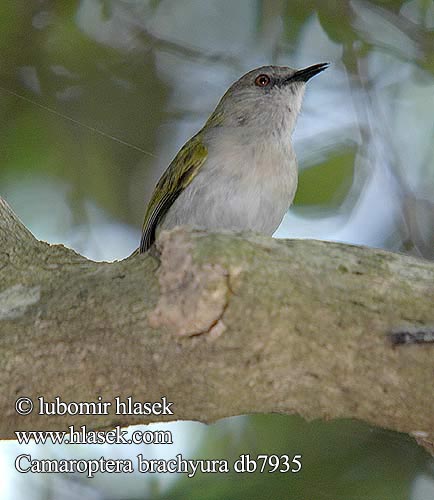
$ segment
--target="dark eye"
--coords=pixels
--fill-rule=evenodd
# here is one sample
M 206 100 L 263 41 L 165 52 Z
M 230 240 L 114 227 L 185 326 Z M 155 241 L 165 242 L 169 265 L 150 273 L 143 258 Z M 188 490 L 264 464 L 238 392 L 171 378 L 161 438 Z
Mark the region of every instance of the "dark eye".
M 269 76 L 265 74 L 260 74 L 262 75 L 257 76 L 255 80 L 255 85 L 259 87 L 265 87 L 269 85 L 271 81 L 270 77 Z

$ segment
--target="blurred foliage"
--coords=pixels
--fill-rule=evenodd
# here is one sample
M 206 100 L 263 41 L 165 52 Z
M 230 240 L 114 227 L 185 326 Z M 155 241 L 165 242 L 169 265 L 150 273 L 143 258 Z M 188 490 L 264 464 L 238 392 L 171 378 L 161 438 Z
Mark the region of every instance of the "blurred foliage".
M 0 1 L 0 191 L 37 236 L 55 228 L 59 239 L 79 249 L 92 245 L 112 253 L 100 254 L 106 258 L 123 257 L 119 244 L 126 236 L 114 222 L 135 227 L 131 250 L 137 242 L 144 209 L 155 182 L 184 141 L 200 128 L 229 84 L 250 68 L 266 63 L 285 64 L 300 67 L 327 60 L 333 63 L 329 70 L 309 84 L 294 140 L 300 167 L 300 181 L 295 205 L 309 210 L 298 211 L 287 227 L 308 226 L 308 236 L 326 238 L 333 234 L 346 241 L 372 245 L 434 259 L 434 2 L 430 0 L 255 0 L 87 0 L 37 0 Z M 242 453 L 300 453 L 304 456 L 301 474 L 203 475 L 174 482 L 169 498 L 263 498 L 351 500 L 397 500 L 410 498 L 410 483 L 423 473 L 432 480 L 426 455 L 408 438 L 349 422 L 307 423 L 294 417 L 254 416 L 234 426 L 232 418 L 209 427 L 198 456 L 233 459 Z M 168 489 L 156 487 L 152 497 L 132 488 L 133 479 L 120 478 L 122 494 L 114 487 L 91 486 L 101 495 L 87 498 L 168 498 Z M 41 479 L 41 489 L 33 488 L 32 477 L 19 476 L 35 498 L 50 498 L 49 479 Z M 111 221 L 109 235 L 94 229 Z M 329 234 L 320 231 L 322 220 L 327 220 Z M 156 481 L 142 476 L 141 482 Z
M 335 156 L 330 156 L 324 161 L 319 164 L 301 171 L 299 177 L 299 182 L 295 199 L 294 200 L 294 205 L 323 205 L 329 209 L 335 206 L 339 206 L 345 199 L 351 186 L 353 179 L 353 174 L 356 149 L 346 151 L 344 150 L 335 152 Z
M 218 481 L 218 474 L 198 474 L 191 478 L 183 477 L 170 492 L 170 499 L 205 498 L 212 500 L 235 498 L 261 499 L 268 498 L 293 500 L 316 499 L 338 500 L 361 499 L 384 499 L 405 500 L 409 498 L 410 482 L 412 477 L 426 458 L 426 454 L 407 437 L 391 432 L 373 429 L 366 425 L 348 420 L 307 423 L 300 418 L 277 415 L 257 415 L 248 418 L 242 430 L 231 428 L 230 418 L 211 427 L 203 450 L 199 450 L 194 456 L 209 459 L 224 457 L 229 462 L 231 471 Z M 248 454 L 253 458 L 260 454 L 293 455 L 301 454 L 302 469 L 297 473 L 276 474 L 268 472 L 234 473 L 231 466 L 242 454 Z M 167 492 L 157 498 L 167 498 Z
M 275 0 L 239 3 L 190 0 L 134 1 L 88 0 L 59 2 L 44 0 L 32 4 L 20 1 L 1 3 L 0 22 L 4 32 L 0 42 L 0 110 L 4 118 L 0 123 L 1 179 L 4 184 L 13 177 L 48 174 L 71 186 L 68 201 L 75 225 L 87 223 L 85 200 L 91 200 L 115 218 L 139 226 L 147 199 L 156 180 L 182 143 L 204 122 L 227 85 L 252 65 L 248 60 L 271 62 L 299 60 L 304 64 L 328 58 L 334 61 L 334 75 L 329 75 L 308 89 L 306 108 L 313 92 L 323 104 L 326 93 L 334 99 L 328 108 L 314 110 L 315 128 L 322 127 L 322 132 L 309 137 L 308 147 L 321 160 L 301 162 L 302 171 L 296 203 L 316 209 L 304 213 L 304 217 L 329 215 L 344 203 L 348 214 L 359 201 L 370 176 L 354 179 L 355 156 L 370 154 L 371 168 L 385 160 L 374 156 L 380 131 L 374 123 L 379 120 L 375 103 L 366 107 L 364 103 L 383 90 L 394 87 L 394 91 L 380 98 L 388 106 L 401 106 L 397 88 L 405 86 L 410 71 L 410 81 L 416 82 L 424 69 L 433 73 L 434 43 L 434 5 L 424 0 L 388 1 L 335 0 L 328 2 Z M 403 208 L 396 199 L 389 212 L 394 219 L 384 231 L 384 238 L 373 237 L 365 242 L 434 258 L 433 211 L 432 198 L 420 216 L 417 203 Z M 434 190 L 434 157 L 432 147 L 416 142 L 413 147 L 427 149 L 426 164 L 413 165 L 414 177 L 424 168 L 424 183 Z M 392 159 L 400 156 L 400 134 L 386 134 L 381 138 L 384 155 Z M 392 186 L 388 197 L 426 199 L 407 179 L 400 183 L 401 193 Z M 341 114 L 355 106 L 356 115 L 350 125 L 337 116 L 334 123 L 327 122 L 330 106 L 336 109 L 341 103 Z M 244 22 L 236 30 L 225 14 L 228 8 Z M 407 76 L 391 78 L 396 69 L 391 57 L 406 68 Z M 388 69 L 390 84 L 376 68 L 381 58 Z M 399 165 L 390 160 L 386 167 L 391 177 L 399 175 Z M 348 141 L 359 143 L 357 149 L 347 157 Z M 219 82 L 217 92 L 209 85 L 213 79 Z M 298 129 L 308 128 L 302 117 Z M 427 117 L 422 126 L 432 126 Z

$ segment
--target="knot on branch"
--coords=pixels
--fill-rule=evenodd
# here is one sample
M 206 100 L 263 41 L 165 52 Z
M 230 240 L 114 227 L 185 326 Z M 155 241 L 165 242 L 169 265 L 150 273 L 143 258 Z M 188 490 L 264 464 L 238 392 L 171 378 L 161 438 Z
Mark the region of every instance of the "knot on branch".
M 158 272 L 158 279 L 160 287 L 160 296 L 156 307 L 148 316 L 150 326 L 154 328 L 165 327 L 177 335 L 182 336 L 192 336 L 207 333 L 214 337 L 220 335 L 226 328 L 223 321 L 223 315 L 227 307 L 230 293 L 228 270 L 218 264 L 209 264 L 199 265 L 194 263 L 192 237 L 181 228 L 170 231 L 163 231 L 157 242 L 157 248 L 160 253 L 160 266 Z

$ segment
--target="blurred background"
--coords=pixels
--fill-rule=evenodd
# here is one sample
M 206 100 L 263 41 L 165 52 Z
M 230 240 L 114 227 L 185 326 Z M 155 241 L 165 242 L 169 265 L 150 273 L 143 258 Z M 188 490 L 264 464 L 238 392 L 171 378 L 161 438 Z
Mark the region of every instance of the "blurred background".
M 201 127 L 228 86 L 248 70 L 265 63 L 301 67 L 329 60 L 333 66 L 309 83 L 294 139 L 301 172 L 296 201 L 274 236 L 285 238 L 317 238 L 378 247 L 427 259 L 434 259 L 434 0 L 290 0 L 32 0 L 1 1 L 0 10 L 0 193 L 37 238 L 70 246 L 93 260 L 123 259 L 138 246 L 144 210 L 155 183 L 183 143 Z M 173 431 L 174 446 L 20 446 L 14 442 L 0 443 L 0 499 L 146 499 L 150 498 L 388 500 L 432 500 L 434 496 L 434 461 L 408 437 L 347 421 L 307 423 L 295 416 L 260 415 L 228 419 L 209 426 L 188 422 L 157 426 Z M 77 475 L 20 474 L 14 470 L 15 456 L 26 452 L 45 458 L 135 457 L 139 453 L 151 457 L 224 458 L 234 461 L 241 453 L 303 454 L 303 470 L 297 474 L 198 474 L 191 480 L 184 475 L 106 474 L 90 479 Z

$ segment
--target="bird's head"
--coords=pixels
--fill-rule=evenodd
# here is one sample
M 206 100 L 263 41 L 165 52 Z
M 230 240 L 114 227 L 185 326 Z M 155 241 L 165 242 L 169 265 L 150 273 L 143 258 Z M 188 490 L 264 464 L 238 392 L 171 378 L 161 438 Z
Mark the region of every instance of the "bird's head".
M 230 87 L 222 98 L 207 123 L 211 127 L 250 127 L 274 134 L 291 134 L 294 128 L 296 120 L 300 110 L 306 82 L 328 67 L 328 63 L 321 63 L 298 70 L 289 67 L 277 66 L 263 66 L 255 69 L 245 74 Z

